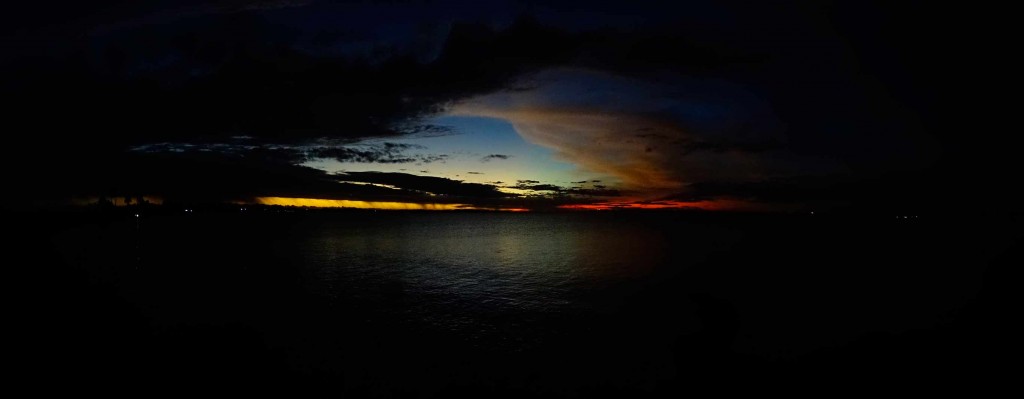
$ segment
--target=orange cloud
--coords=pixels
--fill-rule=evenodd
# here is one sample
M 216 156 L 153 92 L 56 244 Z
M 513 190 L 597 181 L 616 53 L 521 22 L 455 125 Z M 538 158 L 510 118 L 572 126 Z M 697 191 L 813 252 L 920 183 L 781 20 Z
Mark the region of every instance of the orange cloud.
M 493 117 L 508 121 L 526 141 L 555 150 L 558 158 L 576 165 L 583 170 L 606 175 L 616 187 L 650 200 L 684 192 L 689 183 L 710 180 L 745 180 L 761 178 L 777 165 L 766 165 L 761 158 L 751 153 L 732 149 L 725 145 L 694 152 L 692 143 L 765 140 L 765 137 L 751 137 L 751 130 L 742 128 L 742 106 L 736 115 L 703 115 L 698 111 L 703 104 L 678 93 L 659 93 L 657 87 L 648 87 L 624 78 L 591 72 L 571 71 L 563 73 L 551 73 L 538 90 L 501 92 L 473 98 L 453 106 L 449 112 L 455 115 Z M 699 132 L 687 126 L 686 115 L 674 116 L 669 110 L 686 108 L 699 123 L 714 124 L 715 128 Z M 728 102 L 717 97 L 706 101 Z M 589 80 L 573 83 L 580 76 Z
M 605 174 L 617 178 L 629 189 L 669 192 L 678 191 L 683 183 L 664 167 L 663 154 L 655 152 L 641 141 L 628 139 L 632 136 L 626 131 L 649 125 L 649 121 L 630 115 L 613 115 L 582 109 L 534 108 L 498 109 L 475 106 L 464 106 L 455 111 L 460 113 L 499 118 L 509 121 L 520 135 L 529 142 L 555 150 L 558 157 L 574 164 L 585 170 Z

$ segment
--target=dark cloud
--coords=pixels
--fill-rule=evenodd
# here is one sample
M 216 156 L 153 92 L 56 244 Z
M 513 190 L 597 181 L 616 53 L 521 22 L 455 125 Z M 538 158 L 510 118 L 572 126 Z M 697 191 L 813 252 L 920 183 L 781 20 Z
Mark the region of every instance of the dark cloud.
M 443 162 L 451 157 L 447 154 L 435 154 L 433 155 L 422 155 L 417 158 L 421 163 L 426 163 L 439 162 L 443 163 Z
M 394 191 L 378 187 L 339 184 L 338 179 L 320 170 L 292 164 L 292 152 L 268 151 L 239 154 L 193 151 L 187 152 L 134 153 L 124 155 L 116 162 L 106 163 L 100 172 L 86 173 L 77 172 L 71 185 L 62 187 L 60 191 L 84 196 L 95 195 L 115 196 L 130 195 L 155 195 L 170 201 L 226 201 L 243 200 L 257 196 L 313 197 L 330 198 L 379 197 L 389 195 Z
M 455 23 L 439 41 L 444 51 L 428 63 L 419 62 L 402 50 L 382 50 L 382 59 L 373 62 L 351 54 L 312 54 L 302 50 L 303 25 L 274 24 L 258 14 L 245 13 L 173 20 L 163 24 L 134 26 L 96 32 L 86 42 L 79 39 L 63 42 L 76 47 L 49 58 L 19 57 L 5 67 L 17 80 L 4 80 L 4 90 L 20 100 L 14 110 L 31 130 L 63 131 L 72 126 L 88 126 L 103 130 L 103 136 L 75 140 L 90 145 L 94 139 L 116 148 L 131 144 L 192 141 L 196 138 L 244 134 L 256 139 L 284 142 L 324 137 L 354 139 L 414 133 L 436 134 L 442 128 L 415 123 L 418 117 L 435 113 L 452 100 L 500 89 L 514 77 L 562 57 L 559 33 L 525 19 L 501 31 L 473 23 Z M 59 119 L 46 117 L 55 112 L 65 116 Z
M 466 183 L 461 181 L 438 177 L 420 176 L 402 173 L 376 172 L 347 172 L 334 175 L 339 179 L 343 181 L 382 184 L 410 190 L 433 194 L 473 198 L 496 198 L 507 197 L 508 195 L 497 190 L 495 186 L 476 183 Z
M 548 184 L 534 184 L 520 183 L 511 187 L 514 188 L 523 190 L 540 191 L 549 191 L 558 192 L 563 191 L 563 188 L 559 186 Z
M 571 195 L 592 197 L 618 197 L 624 194 L 619 190 L 613 189 L 609 189 L 603 186 L 596 186 L 593 189 L 577 188 L 564 189 L 563 192 Z
M 501 160 L 506 160 L 512 157 L 510 155 L 496 154 L 490 154 L 485 156 L 480 159 L 480 162 L 488 162 L 492 160 L 500 159 Z
M 531 192 L 535 195 L 561 197 L 564 199 L 567 197 L 615 197 L 623 195 L 620 190 L 608 189 L 603 186 L 596 186 L 590 189 L 579 187 L 566 187 L 550 184 L 544 184 L 534 180 L 518 180 L 517 184 L 506 187 Z M 500 185 L 500 182 L 495 183 Z
M 187 152 L 129 153 L 120 165 L 113 165 L 101 175 L 88 175 L 76 180 L 73 185 L 61 187 L 61 192 L 73 195 L 114 197 L 146 195 L 161 197 L 170 202 L 209 201 L 243 201 L 258 197 L 285 197 L 347 199 L 374 201 L 487 203 L 500 205 L 500 201 L 509 197 L 493 185 L 470 183 L 438 177 L 420 176 L 403 173 L 355 172 L 332 174 L 316 169 L 292 164 L 288 157 L 256 157 L 252 154 L 231 154 L 195 151 Z
M 296 164 L 319 159 L 331 159 L 344 163 L 373 163 L 388 164 L 445 162 L 450 156 L 446 154 L 433 154 L 409 153 L 410 150 L 426 150 L 425 146 L 405 143 L 355 144 L 345 146 L 339 145 L 328 146 L 324 145 L 297 145 L 251 144 L 245 142 L 249 140 L 235 140 L 235 142 L 223 143 L 159 143 L 134 146 L 131 151 L 146 153 L 168 152 L 183 153 L 196 151 L 238 155 L 279 163 Z
M 420 158 L 406 155 L 405 152 L 410 149 L 422 149 L 425 147 L 416 145 L 389 143 L 384 143 L 380 145 L 368 146 L 363 148 L 339 147 L 315 147 L 305 151 L 307 158 L 328 158 L 343 162 L 370 163 L 408 163 L 417 162 Z
M 15 100 L 9 109 L 9 125 L 21 127 L 7 148 L 46 148 L 48 162 L 39 164 L 37 155 L 17 150 L 3 160 L 5 169 L 36 163 L 37 174 L 18 176 L 14 182 L 32 195 L 50 195 L 61 190 L 53 178 L 64 176 L 69 180 L 102 178 L 110 166 L 141 159 L 125 151 L 154 143 L 180 143 L 166 147 L 171 151 L 185 150 L 190 143 L 202 149 L 185 153 L 213 152 L 231 157 L 232 150 L 202 144 L 242 137 L 270 158 L 253 155 L 250 159 L 265 159 L 269 165 L 294 164 L 304 157 L 325 157 L 347 162 L 404 163 L 423 164 L 446 161 L 448 154 L 408 155 L 400 148 L 366 148 L 334 146 L 298 151 L 270 147 L 307 145 L 323 138 L 348 144 L 368 138 L 404 135 L 431 136 L 450 134 L 446 128 L 418 122 L 422 117 L 435 114 L 454 100 L 501 89 L 517 76 L 564 59 L 565 34 L 525 18 L 499 29 L 471 21 L 450 23 L 444 34 L 436 38 L 437 56 L 425 60 L 414 53 L 419 44 L 406 48 L 379 47 L 371 58 L 362 53 L 313 51 L 303 46 L 304 37 L 323 29 L 296 23 L 275 23 L 273 14 L 247 13 L 190 13 L 162 16 L 162 23 L 127 23 L 161 13 L 148 6 L 139 9 L 109 5 L 108 22 L 87 19 L 59 25 L 60 19 L 39 19 L 40 24 L 56 25 L 34 41 L 42 47 L 20 46 L 5 54 L 3 90 Z M 278 2 L 239 2 L 241 9 L 254 4 L 290 5 Z M 331 8 L 329 13 L 347 14 Z M 186 162 L 185 157 L 167 158 Z
M 612 2 L 598 10 L 578 4 L 512 8 L 484 2 L 443 11 L 433 4 L 405 3 L 392 6 L 411 12 L 382 14 L 376 5 L 320 1 L 159 1 L 147 2 L 22 2 L 9 6 L 0 22 L 2 82 L 7 99 L 3 168 L 13 171 L 10 184 L 28 197 L 143 189 L 196 195 L 206 189 L 212 198 L 271 192 L 339 195 L 333 177 L 297 165 L 312 158 L 330 158 L 345 162 L 423 164 L 446 161 L 446 154 L 425 154 L 422 149 L 355 146 L 368 138 L 447 135 L 452 132 L 423 119 L 482 96 L 548 101 L 477 104 L 479 112 L 508 119 L 528 140 L 554 149 L 581 168 L 615 176 L 625 185 L 694 197 L 743 197 L 766 201 L 832 198 L 874 203 L 886 195 L 865 192 L 896 192 L 902 201 L 954 201 L 941 190 L 955 181 L 964 196 L 1010 202 L 1010 146 L 990 145 L 994 140 L 964 139 L 1002 130 L 991 115 L 1006 114 L 997 101 L 962 102 L 962 98 L 989 98 L 978 88 L 996 86 L 998 73 L 952 70 L 948 58 L 981 59 L 989 56 L 945 22 L 957 10 L 921 3 L 800 3 L 785 7 L 743 2 Z M 897 173 L 917 176 L 911 184 L 891 180 Z M 174 171 L 186 172 L 197 183 L 192 187 Z M 506 155 L 490 154 L 479 160 L 508 159 Z

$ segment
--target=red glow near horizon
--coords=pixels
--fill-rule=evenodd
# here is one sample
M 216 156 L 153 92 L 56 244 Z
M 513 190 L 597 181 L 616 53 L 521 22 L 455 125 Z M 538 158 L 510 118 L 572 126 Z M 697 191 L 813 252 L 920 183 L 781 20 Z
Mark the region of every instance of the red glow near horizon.
M 673 200 L 667 200 L 665 201 L 624 201 L 608 202 L 585 204 L 578 204 L 560 205 L 559 208 L 570 210 L 611 210 L 634 209 L 689 209 L 712 210 L 733 210 L 750 209 L 753 205 L 744 201 L 730 200 L 677 201 Z

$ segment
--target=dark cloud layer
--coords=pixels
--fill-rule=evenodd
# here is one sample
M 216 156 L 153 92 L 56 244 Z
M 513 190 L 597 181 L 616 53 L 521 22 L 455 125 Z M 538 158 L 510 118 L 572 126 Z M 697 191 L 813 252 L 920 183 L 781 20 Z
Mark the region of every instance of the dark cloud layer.
M 309 161 L 329 159 L 344 163 L 368 163 L 391 164 L 443 162 L 449 158 L 449 154 L 433 154 L 409 153 L 410 150 L 426 150 L 425 146 L 412 144 L 384 142 L 379 144 L 325 145 L 320 144 L 298 145 L 264 144 L 251 143 L 246 139 L 232 142 L 198 143 L 160 143 L 136 146 L 131 151 L 142 153 L 158 153 L 165 152 L 182 153 L 195 151 L 228 155 L 239 155 L 254 159 L 263 159 L 268 162 L 291 164 L 299 164 Z
M 79 181 L 77 185 L 65 188 L 68 192 L 82 196 L 101 195 L 115 198 L 130 195 L 156 195 L 171 201 L 244 201 L 259 196 L 344 199 L 376 201 L 444 202 L 493 200 L 508 197 L 492 185 L 467 183 L 440 177 L 420 176 L 403 173 L 357 172 L 330 174 L 322 170 L 296 165 L 290 162 L 291 152 L 276 161 L 270 156 L 254 157 L 250 154 L 228 154 L 191 150 L 183 152 L 166 152 L 129 155 L 126 164 L 132 167 L 111 168 L 101 176 Z
M 425 155 L 419 154 L 409 155 L 404 152 L 410 149 L 421 149 L 425 147 L 408 144 L 384 143 L 382 145 L 363 148 L 339 147 L 315 147 L 304 151 L 307 159 L 327 158 L 340 162 L 375 163 L 429 163 L 437 161 L 443 161 L 449 157 L 447 154 L 435 154 Z
M 372 172 L 348 172 L 343 174 L 335 175 L 338 179 L 346 181 L 381 184 L 398 187 L 409 190 L 419 191 L 425 193 L 460 197 L 474 199 L 481 199 L 507 197 L 508 195 L 497 190 L 495 186 L 483 184 L 469 183 L 439 177 L 421 176 L 402 173 Z
M 5 159 L 5 168 L 32 163 L 38 175 L 19 176 L 16 182 L 32 195 L 62 195 L 64 184 L 50 180 L 97 181 L 109 171 L 140 158 L 126 154 L 129 149 L 152 143 L 194 143 L 245 135 L 257 144 L 300 145 L 324 138 L 339 142 L 353 142 L 364 138 L 413 134 L 437 134 L 442 128 L 417 123 L 417 118 L 440 111 L 447 102 L 470 95 L 502 89 L 511 78 L 562 56 L 560 41 L 540 40 L 559 33 L 525 19 L 499 31 L 474 22 L 454 23 L 440 41 L 444 51 L 428 63 L 419 62 L 412 54 L 381 48 L 383 58 L 375 60 L 302 51 L 297 44 L 294 29 L 269 22 L 266 15 L 250 13 L 211 14 L 200 17 L 172 17 L 166 24 L 93 26 L 76 22 L 63 27 L 66 31 L 45 31 L 37 46 L 23 46 L 24 55 L 5 59 L 4 92 L 17 100 L 9 111 L 18 118 L 8 122 L 18 130 L 8 148 L 30 148 L 45 152 L 42 163 L 33 152 L 15 151 Z M 425 163 L 443 161 L 447 155 L 401 157 L 394 149 L 331 148 L 314 149 L 311 155 L 358 162 Z M 303 157 L 262 148 L 251 151 L 249 161 L 262 159 L 275 168 L 283 155 L 295 161 Z M 130 183 L 110 176 L 109 182 L 96 183 L 95 192 Z M 113 8 L 131 20 L 133 10 Z M 29 56 L 39 52 L 49 53 L 44 57 Z
M 490 154 L 485 156 L 480 159 L 481 162 L 489 162 L 493 160 L 505 160 L 510 158 L 512 156 L 501 154 Z
M 583 197 L 618 197 L 624 194 L 619 190 L 610 189 L 602 185 L 592 185 L 591 188 L 580 186 L 565 187 L 552 184 L 545 184 L 535 180 L 518 180 L 515 185 L 505 186 L 505 187 L 532 193 L 529 195 L 546 197 L 550 198 L 571 199 L 579 200 Z M 497 182 L 494 184 L 501 184 L 501 182 Z
M 762 2 L 610 3 L 598 9 L 583 3 L 465 3 L 456 8 L 410 2 L 390 6 L 328 1 L 165 1 L 135 2 L 19 2 L 2 15 L 2 88 L 10 104 L 4 109 L 7 136 L 2 161 L 13 190 L 30 199 L 132 191 L 183 197 L 234 198 L 250 195 L 299 195 L 319 197 L 394 195 L 394 188 L 339 183 L 338 177 L 298 165 L 314 157 L 366 163 L 424 163 L 445 161 L 445 154 L 412 154 L 401 146 L 360 147 L 350 145 L 367 138 L 449 134 L 421 119 L 476 98 L 475 111 L 511 120 L 525 137 L 558 150 L 567 159 L 636 186 L 654 186 L 676 198 L 745 198 L 769 202 L 835 201 L 840 202 L 962 205 L 964 200 L 1006 206 L 1018 198 L 1008 187 L 1012 149 L 986 136 L 1006 129 L 996 120 L 1006 109 L 981 91 L 998 81 L 998 66 L 954 68 L 951 59 L 976 60 L 971 65 L 994 65 L 991 55 L 946 22 L 968 19 L 961 11 L 927 3 L 794 3 L 784 7 Z M 393 185 L 412 192 L 499 198 L 495 187 L 387 174 L 354 175 L 362 183 Z M 616 186 L 566 187 L 519 181 L 532 190 L 595 196 L 623 194 Z M 556 76 L 573 90 L 560 92 L 531 78 Z M 548 108 L 528 108 L 495 100 L 542 99 Z M 628 90 L 606 90 L 608 82 L 623 82 Z M 497 152 L 480 158 L 484 162 L 508 158 Z

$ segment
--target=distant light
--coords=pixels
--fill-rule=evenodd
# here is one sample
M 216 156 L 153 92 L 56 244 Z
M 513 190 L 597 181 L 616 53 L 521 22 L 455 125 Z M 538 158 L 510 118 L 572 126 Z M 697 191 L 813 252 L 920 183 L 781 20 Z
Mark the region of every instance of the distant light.
M 133 215 L 137 218 L 141 216 L 138 214 Z
M 904 220 L 905 219 L 909 218 L 907 216 L 903 216 Z
M 812 215 L 814 215 L 814 212 L 812 211 L 809 213 Z

